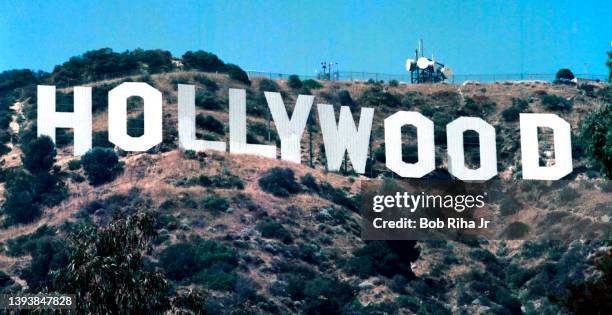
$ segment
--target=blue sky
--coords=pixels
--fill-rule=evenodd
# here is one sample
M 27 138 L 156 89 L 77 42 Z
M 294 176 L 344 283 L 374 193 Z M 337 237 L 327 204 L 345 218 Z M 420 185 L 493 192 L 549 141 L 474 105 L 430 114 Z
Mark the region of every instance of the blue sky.
M 163 48 L 178 56 L 189 50 L 201 49 L 213 52 L 225 61 L 239 64 L 245 69 L 287 73 L 312 74 L 322 60 L 339 62 L 341 70 L 367 71 L 404 74 L 404 60 L 413 54 L 419 37 L 424 39 L 425 52 L 453 68 L 457 74 L 553 73 L 561 67 L 569 67 L 577 73 L 607 73 L 605 62 L 612 38 L 612 1 L 339 1 L 109 1 L 16 1 L 0 0 L 0 71 L 15 68 L 52 70 L 53 66 L 88 50 L 109 46 L 117 51 L 138 48 Z

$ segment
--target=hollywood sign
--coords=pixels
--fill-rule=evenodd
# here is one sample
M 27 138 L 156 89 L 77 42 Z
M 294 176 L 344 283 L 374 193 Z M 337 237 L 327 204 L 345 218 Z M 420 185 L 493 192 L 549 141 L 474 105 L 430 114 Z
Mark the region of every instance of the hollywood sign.
M 108 92 L 108 140 L 125 151 L 138 152 L 150 149 L 162 141 L 162 93 L 148 84 L 139 82 L 126 82 Z M 520 113 L 520 126 L 522 173 L 523 179 L 558 180 L 572 171 L 571 136 L 569 123 L 554 114 Z M 402 177 L 419 178 L 435 170 L 434 125 L 432 121 L 418 112 L 408 111 L 399 111 L 384 119 L 384 135 L 386 159 L 386 167 Z M 494 128 L 480 117 L 460 117 L 446 125 L 449 172 L 461 180 L 488 180 L 497 174 L 496 133 Z M 374 108 L 362 107 L 357 128 L 349 107 L 342 105 L 338 121 L 333 106 L 328 104 L 316 104 L 325 150 L 328 170 L 339 171 L 347 151 L 355 171 L 362 174 L 366 168 Z M 92 110 L 91 87 L 74 87 L 74 112 L 57 112 L 55 105 L 55 86 L 39 85 L 38 90 L 38 135 L 46 135 L 55 141 L 55 128 L 72 128 L 74 132 L 74 156 L 84 155 L 92 146 Z M 301 163 L 301 140 L 314 100 L 314 95 L 299 95 L 290 118 L 288 114 L 280 93 L 265 92 L 265 97 L 280 139 L 280 156 L 282 160 Z M 249 154 L 277 158 L 277 146 L 247 143 L 246 104 L 246 91 L 241 89 L 229 89 L 229 152 L 235 154 Z M 178 84 L 178 123 L 179 147 L 184 150 L 204 151 L 208 150 L 227 151 L 226 142 L 196 139 L 195 114 L 195 86 Z M 127 99 L 133 96 L 141 97 L 144 102 L 144 134 L 134 138 L 127 133 Z M 552 128 L 554 135 L 554 166 L 539 166 L 538 127 Z M 464 160 L 463 133 L 468 130 L 474 130 L 479 136 L 480 167 L 476 169 L 468 168 Z M 417 129 L 418 159 L 417 163 L 405 163 L 402 158 L 402 135 L 401 128 L 407 124 Z

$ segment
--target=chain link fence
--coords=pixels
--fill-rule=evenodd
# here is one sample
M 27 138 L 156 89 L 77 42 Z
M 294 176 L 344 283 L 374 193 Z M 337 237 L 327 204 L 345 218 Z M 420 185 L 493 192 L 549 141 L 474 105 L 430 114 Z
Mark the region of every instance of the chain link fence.
M 297 75 L 302 79 L 326 79 L 337 80 L 360 81 L 366 81 L 371 80 L 388 82 L 392 80 L 409 83 L 410 81 L 410 74 L 393 74 L 372 72 L 352 71 L 342 71 L 324 75 Z M 515 73 L 513 74 L 459 74 L 451 76 L 446 82 L 453 83 L 462 83 L 468 81 L 490 82 L 512 80 L 530 80 L 555 81 L 555 73 Z M 247 73 L 250 77 L 262 77 L 270 79 L 287 79 L 291 74 L 248 70 Z M 576 78 L 589 80 L 606 82 L 609 76 L 604 74 L 584 73 L 575 74 Z

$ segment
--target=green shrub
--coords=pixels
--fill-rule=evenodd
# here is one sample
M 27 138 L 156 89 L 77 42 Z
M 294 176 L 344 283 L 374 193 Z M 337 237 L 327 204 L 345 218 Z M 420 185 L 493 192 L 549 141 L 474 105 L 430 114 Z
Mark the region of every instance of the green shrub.
M 355 105 L 355 103 L 351 96 L 349 92 L 345 90 L 340 90 L 337 95 L 338 97 L 338 99 L 341 105 L 346 106 L 351 106 L 351 107 Z
M 241 179 L 237 176 L 230 173 L 226 169 L 226 171 L 220 174 L 211 176 L 200 175 L 197 179 L 196 184 L 206 187 L 225 188 L 231 188 L 242 189 L 244 188 L 244 184 Z
M 95 147 L 88 151 L 81 159 L 84 171 L 91 185 L 100 185 L 112 181 L 117 175 L 123 171 L 123 163 L 119 161 L 117 154 L 112 149 Z
M 237 65 L 233 64 L 227 64 L 226 66 L 226 70 L 230 78 L 231 79 L 245 84 L 250 86 L 251 82 L 246 72 L 241 68 Z
M 285 228 L 281 224 L 274 220 L 269 218 L 265 218 L 267 219 L 262 220 L 257 223 L 256 228 L 262 235 L 264 237 L 277 239 L 287 244 L 291 243 L 293 240 L 291 233 Z
M 193 77 L 195 81 L 205 86 L 208 91 L 213 93 L 217 91 L 218 91 L 219 87 L 215 81 L 208 78 L 207 76 L 203 75 L 197 75 Z
M 609 179 L 612 178 L 612 129 L 609 128 L 612 126 L 612 103 L 602 106 L 594 111 L 590 112 L 587 116 L 583 118 L 580 124 L 580 139 L 588 156 L 598 162 L 602 171 Z
M 571 70 L 566 68 L 561 68 L 563 69 L 559 69 L 555 76 L 556 82 L 561 83 L 567 83 L 572 81 L 575 77 Z
M 547 94 L 541 97 L 541 101 L 543 107 L 549 110 L 556 111 L 570 111 L 572 108 L 572 102 L 563 97 L 552 94 Z
M 348 197 L 345 191 L 341 188 L 335 187 L 327 182 L 321 182 L 319 186 L 319 192 L 320 196 L 333 202 L 338 205 L 346 207 L 353 211 L 358 211 L 358 205 L 356 201 Z
M 302 185 L 315 192 L 319 192 L 319 186 L 317 183 L 316 178 L 310 173 L 308 173 L 301 177 L 300 178 L 300 182 Z
M 415 276 L 411 268 L 411 262 L 415 262 L 420 254 L 420 250 L 416 246 L 416 241 L 370 241 L 365 246 L 354 251 L 352 256 L 347 263 L 347 268 L 349 272 L 357 275 L 363 278 L 371 276 L 382 275 L 389 277 L 396 275 L 401 275 L 409 280 L 414 279 Z
M 396 274 L 391 279 L 388 286 L 392 291 L 397 293 L 400 294 L 405 293 L 405 288 L 408 281 L 407 280 L 404 276 Z
M 49 225 L 44 224 L 35 230 L 33 233 L 19 236 L 8 240 L 7 243 L 7 250 L 6 255 L 14 257 L 23 256 L 28 254 L 31 244 L 35 243 L 40 239 L 46 237 L 55 235 L 56 232 L 54 228 L 47 226 Z
M 25 168 L 33 174 L 37 174 L 43 172 L 49 172 L 55 162 L 56 153 L 55 146 L 50 137 L 46 136 L 42 136 L 28 142 L 25 146 L 22 146 L 22 162 Z
M 300 190 L 300 185 L 296 182 L 293 170 L 286 168 L 275 167 L 270 169 L 263 173 L 258 181 L 259 185 L 263 190 L 276 196 L 282 197 L 286 197 L 292 194 L 298 193 Z
M 15 281 L 7 274 L 4 271 L 0 270 L 0 292 L 4 294 L 6 294 L 11 293 L 15 291 L 20 291 L 21 287 L 19 284 L 15 285 Z
M 487 250 L 479 248 L 475 248 L 477 249 L 473 249 L 469 252 L 469 256 L 474 259 L 478 260 L 482 262 L 486 265 L 490 264 L 497 263 L 497 259 L 494 254 Z
M 203 109 L 213 110 L 217 110 L 222 108 L 223 106 L 217 99 L 215 95 L 208 92 L 202 91 L 197 91 L 195 97 L 195 105 Z
M 323 87 L 318 81 L 311 79 L 307 79 L 303 81 L 302 82 L 302 87 L 304 87 L 310 90 L 315 89 L 319 89 Z
M 52 285 L 52 279 L 49 275 L 50 272 L 64 268 L 68 263 L 68 258 L 69 252 L 63 237 L 54 237 L 46 236 L 28 244 L 27 251 L 32 258 L 31 262 L 27 267 L 23 269 L 20 276 L 26 281 L 31 292 L 38 292 Z
M 11 148 L 3 143 L 0 143 L 0 156 L 4 155 L 10 152 L 11 150 Z
M 238 264 L 237 253 L 232 249 L 214 240 L 203 240 L 198 237 L 187 242 L 170 245 L 160 253 L 159 264 L 163 269 L 165 274 L 172 280 L 188 283 L 196 281 L 207 285 L 211 285 L 215 289 L 227 289 L 231 286 L 227 283 L 237 279 L 231 276 L 233 271 Z
M 504 196 L 506 197 L 503 197 L 500 203 L 500 213 L 505 216 L 513 214 L 519 211 L 521 207 L 521 205 L 513 198 L 508 196 Z
M 390 83 L 388 83 L 390 87 L 398 87 L 399 85 L 399 81 L 394 79 L 393 79 L 388 82 Z
M 355 297 L 355 289 L 349 284 L 335 278 L 318 276 L 302 284 L 303 288 L 301 292 L 304 298 L 304 302 L 302 305 L 302 311 L 306 314 L 339 314 L 347 304 L 351 303 Z
M 363 92 L 359 99 L 359 103 L 363 106 L 374 107 L 384 106 L 393 107 L 399 107 L 401 104 L 401 99 L 399 95 L 389 92 L 383 90 L 382 86 L 378 85 L 374 85 Z
M 108 131 L 104 130 L 102 131 L 97 131 L 93 133 L 92 140 L 92 146 L 94 147 L 109 148 L 113 149 L 115 145 L 108 140 Z
M 80 169 L 82 165 L 81 166 L 81 162 L 82 161 L 74 159 L 76 160 L 70 160 L 67 165 L 68 165 L 68 169 L 73 171 L 76 170 Z
M 415 312 L 420 309 L 420 304 L 421 304 L 420 300 L 412 296 L 408 295 L 399 295 L 396 299 L 395 301 L 400 307 L 409 309 L 413 312 Z
M 486 95 L 473 95 L 472 97 L 466 96 L 464 98 L 464 106 L 461 110 L 463 115 L 481 116 L 485 116 L 492 113 L 496 109 L 497 104 L 493 101 Z
M 204 129 L 221 135 L 225 135 L 225 127 L 223 123 L 215 118 L 214 117 L 201 114 L 196 115 L 196 127 Z
M 190 51 L 186 52 L 182 57 L 183 66 L 187 69 L 193 69 L 202 71 L 207 72 L 222 72 L 226 71 L 226 67 L 225 63 L 218 58 L 215 54 L 199 50 L 194 52 Z
M 45 170 L 45 168 L 53 166 L 53 164 L 47 165 L 30 165 L 33 171 L 38 172 L 33 175 L 20 168 L 11 169 L 3 175 L 6 179 L 4 194 L 5 201 L 1 208 L 6 217 L 5 224 L 29 223 L 37 219 L 42 213 L 42 207 L 56 205 L 64 199 L 67 195 L 67 190 L 60 176 L 55 171 Z M 56 150 L 43 152 L 50 147 L 46 146 L 33 145 L 25 155 L 29 156 L 30 162 L 38 160 L 41 164 L 48 163 L 54 160 L 50 157 L 55 155 Z M 45 140 L 35 140 L 29 143 L 37 143 L 46 142 Z M 41 147 L 41 151 L 36 152 L 35 147 Z
M 279 92 L 280 90 L 279 86 L 275 83 L 277 82 L 267 79 L 262 79 L 259 83 L 259 91 L 262 92 L 266 91 L 269 92 Z
M 200 204 L 200 208 L 216 213 L 224 212 L 229 208 L 229 204 L 227 200 L 225 198 L 215 195 L 211 195 L 213 196 L 206 197 L 201 200 Z
M 521 113 L 526 109 L 528 108 L 528 102 L 522 99 L 514 98 L 512 98 L 512 105 L 501 112 L 502 117 L 504 120 L 509 122 L 518 120 L 520 116 L 518 115 Z
M 301 88 L 302 88 L 303 84 L 299 77 L 296 75 L 290 75 L 288 78 L 287 85 L 292 89 L 297 90 Z

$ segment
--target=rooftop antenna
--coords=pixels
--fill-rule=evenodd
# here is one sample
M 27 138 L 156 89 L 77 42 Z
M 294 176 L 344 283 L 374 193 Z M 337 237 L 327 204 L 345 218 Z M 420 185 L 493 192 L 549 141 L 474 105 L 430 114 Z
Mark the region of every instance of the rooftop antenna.
M 423 47 L 423 41 L 421 38 L 419 41 L 419 47 L 420 57 L 423 57 L 424 56 Z

